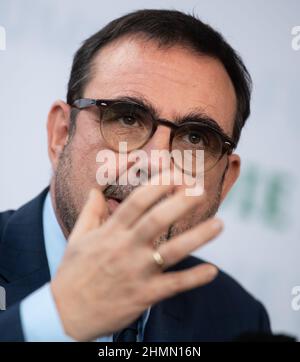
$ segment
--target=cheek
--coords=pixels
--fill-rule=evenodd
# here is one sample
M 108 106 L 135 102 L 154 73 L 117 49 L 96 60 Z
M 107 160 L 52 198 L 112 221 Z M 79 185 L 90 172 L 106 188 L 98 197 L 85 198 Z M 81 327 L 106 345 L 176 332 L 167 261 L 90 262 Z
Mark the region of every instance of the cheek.
M 85 132 L 81 136 L 77 130 L 72 141 L 72 149 L 71 153 L 72 161 L 72 176 L 73 180 L 79 187 L 88 192 L 90 188 L 97 186 L 96 175 L 98 165 L 96 160 L 98 152 L 105 148 L 105 144 L 101 139 L 98 133 L 94 130 L 90 132 Z
M 193 177 L 187 174 L 183 174 L 179 171 L 175 171 L 177 170 L 176 166 L 174 169 L 175 179 L 180 182 L 177 182 L 177 189 L 183 189 L 190 190 L 187 195 L 193 195 L 192 191 L 195 187 L 195 195 L 200 196 L 203 190 L 209 199 L 214 199 L 216 195 L 220 189 L 220 184 L 226 167 L 227 159 L 224 157 L 212 168 L 204 173 L 200 173 L 197 177 Z
M 108 149 L 102 148 L 96 152 L 96 169 L 95 173 L 97 184 L 102 188 L 111 183 L 116 182 L 123 174 L 122 180 L 122 184 L 127 183 L 128 181 L 128 172 L 124 174 L 125 171 L 128 170 L 129 165 L 126 154 L 119 154 Z
M 205 183 L 205 191 L 209 199 L 212 195 L 214 195 L 218 189 L 218 187 L 220 179 L 220 175 L 211 173 L 206 175 L 205 176 L 204 185 Z
M 212 169 L 204 175 L 204 188 L 205 192 L 202 196 L 202 201 L 200 205 L 175 224 L 177 229 L 182 232 L 192 227 L 205 219 L 210 216 L 210 211 L 215 209 L 218 203 L 218 199 L 220 188 L 220 184 L 224 170 L 224 165 L 221 164 Z M 186 187 L 186 185 L 181 185 L 176 187 L 176 189 L 181 189 Z
M 203 199 L 203 203 L 176 222 L 174 226 L 176 231 L 176 235 L 190 229 L 195 226 L 201 222 L 205 219 L 207 214 L 207 210 L 209 209 L 209 203 L 207 199 L 207 198 Z
M 219 192 L 220 186 L 225 169 L 226 165 L 226 158 L 220 160 L 218 164 L 216 166 L 205 173 L 204 181 L 205 189 L 209 199 L 214 196 Z

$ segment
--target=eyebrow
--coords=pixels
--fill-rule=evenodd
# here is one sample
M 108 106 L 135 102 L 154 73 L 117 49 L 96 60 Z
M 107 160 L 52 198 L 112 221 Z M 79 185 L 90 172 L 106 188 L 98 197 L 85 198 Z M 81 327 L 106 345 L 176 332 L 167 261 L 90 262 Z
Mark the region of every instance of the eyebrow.
M 173 120 L 174 124 L 179 125 L 190 122 L 193 122 L 208 126 L 214 129 L 225 137 L 230 138 L 220 126 L 218 123 L 202 110 L 199 107 L 191 111 L 183 116 L 176 116 Z M 141 95 L 137 96 L 131 96 L 125 95 L 127 96 L 119 96 L 113 99 L 115 100 L 126 101 L 136 103 L 146 109 L 157 119 L 161 119 L 159 115 L 159 111 L 151 102 Z

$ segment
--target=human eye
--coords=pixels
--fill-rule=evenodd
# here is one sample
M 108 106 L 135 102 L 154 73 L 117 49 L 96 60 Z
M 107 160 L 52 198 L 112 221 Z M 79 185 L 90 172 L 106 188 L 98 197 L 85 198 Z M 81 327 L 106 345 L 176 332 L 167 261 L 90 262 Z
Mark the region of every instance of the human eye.
M 182 137 L 183 141 L 187 144 L 189 144 L 194 147 L 202 147 L 206 145 L 207 143 L 207 139 L 206 141 L 205 136 L 203 133 L 196 130 L 190 130 L 183 134 Z
M 141 125 L 141 120 L 135 115 L 120 115 L 120 117 L 118 119 L 119 124 L 125 127 L 135 127 L 133 128 L 140 127 Z

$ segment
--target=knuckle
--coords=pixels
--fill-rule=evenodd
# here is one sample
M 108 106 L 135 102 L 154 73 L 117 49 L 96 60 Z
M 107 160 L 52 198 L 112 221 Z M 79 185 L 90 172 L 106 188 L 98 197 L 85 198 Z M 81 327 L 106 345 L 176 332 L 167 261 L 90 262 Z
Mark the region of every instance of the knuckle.
M 168 248 L 168 252 L 166 253 L 170 261 L 174 261 L 175 262 L 179 260 L 184 257 L 183 253 L 180 248 L 176 246 L 171 246 L 173 247 Z M 170 246 L 172 245 L 168 245 L 166 246 Z
M 148 226 L 152 228 L 154 226 L 158 228 L 162 227 L 164 224 L 163 219 L 164 218 L 160 217 L 154 213 L 150 213 L 148 216 L 147 220 Z
M 143 201 L 137 194 L 133 196 L 129 202 L 129 207 L 134 209 L 138 211 L 144 210 L 143 209 Z

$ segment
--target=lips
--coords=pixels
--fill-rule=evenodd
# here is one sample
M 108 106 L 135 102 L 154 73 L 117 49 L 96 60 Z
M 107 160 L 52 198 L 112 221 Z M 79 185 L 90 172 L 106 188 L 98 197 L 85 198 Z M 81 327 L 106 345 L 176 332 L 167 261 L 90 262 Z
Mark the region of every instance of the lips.
M 122 201 L 118 199 L 114 198 L 108 198 L 107 200 L 108 210 L 109 208 L 109 213 L 111 214 L 115 211 Z

